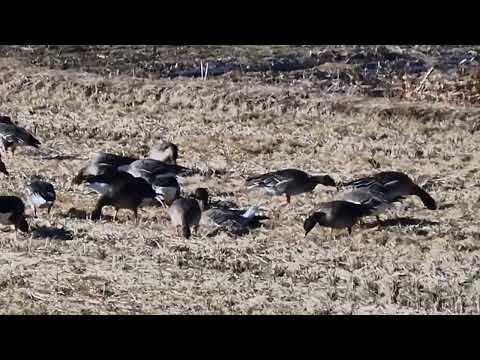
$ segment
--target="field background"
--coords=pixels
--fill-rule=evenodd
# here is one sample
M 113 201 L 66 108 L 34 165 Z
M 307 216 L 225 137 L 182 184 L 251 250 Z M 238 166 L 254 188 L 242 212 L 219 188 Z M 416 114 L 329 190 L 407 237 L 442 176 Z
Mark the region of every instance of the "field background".
M 56 186 L 58 199 L 50 218 L 41 210 L 37 219 L 29 218 L 33 233 L 14 238 L 12 229 L 0 229 L 0 313 L 15 314 L 255 314 L 480 313 L 480 270 L 479 199 L 480 81 L 478 47 L 443 46 L 1 46 L 0 51 L 0 113 L 11 115 L 18 123 L 34 132 L 43 144 L 40 149 L 21 148 L 13 158 L 3 157 L 11 177 L 1 176 L 1 193 L 23 195 L 27 178 L 36 173 L 44 175 Z M 141 211 L 141 226 L 135 226 L 130 212 L 121 209 L 118 222 L 112 223 L 113 208 L 105 208 L 103 221 L 93 223 L 84 216 L 93 209 L 97 195 L 83 186 L 71 185 L 72 178 L 87 161 L 93 150 L 143 156 L 159 137 L 171 140 L 180 147 L 179 164 L 205 170 L 205 174 L 179 180 L 187 193 L 199 186 L 208 187 L 215 198 L 233 200 L 243 207 L 258 201 L 271 220 L 244 236 L 222 233 L 209 237 L 207 228 L 188 241 L 176 237 L 163 208 L 146 208 Z M 314 192 L 295 197 L 289 207 L 284 207 L 285 198 L 274 198 L 259 192 L 246 192 L 242 181 L 247 175 L 293 166 L 314 173 L 329 174 L 339 182 L 380 170 L 405 171 L 429 191 L 439 204 L 438 211 L 429 211 L 413 196 L 382 216 L 383 226 L 356 228 L 350 238 L 345 230 L 332 237 L 328 229 L 316 228 L 305 239 L 302 227 L 303 220 L 320 202 L 335 199 L 337 189 L 318 186 Z M 199 76 L 200 62 L 209 64 L 209 76 L 203 81 Z

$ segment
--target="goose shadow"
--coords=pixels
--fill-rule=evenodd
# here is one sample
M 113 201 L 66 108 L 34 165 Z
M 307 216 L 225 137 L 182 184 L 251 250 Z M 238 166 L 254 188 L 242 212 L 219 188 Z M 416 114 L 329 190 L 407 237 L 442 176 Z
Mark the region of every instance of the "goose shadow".
M 60 217 L 65 218 L 84 220 L 90 220 L 91 218 L 91 211 L 87 211 L 83 209 L 79 209 L 72 207 L 65 213 L 60 214 Z M 104 214 L 102 214 L 101 217 L 102 220 L 111 221 L 113 221 L 113 216 Z M 118 221 L 118 216 L 117 219 Z
M 88 160 L 88 158 L 86 158 L 80 154 L 72 153 L 74 154 L 53 154 L 48 151 L 48 149 L 44 150 L 41 152 L 34 152 L 31 154 L 29 154 L 32 158 L 44 160 Z
M 376 221 L 369 223 L 363 224 L 363 228 L 373 228 L 378 226 L 385 227 L 391 227 L 399 225 L 402 226 L 415 226 L 413 225 L 430 226 L 439 225 L 439 222 L 432 221 L 428 220 L 408 217 L 398 217 L 400 218 L 395 218 L 384 220 Z
M 90 212 L 87 211 L 82 209 L 78 209 L 74 207 L 71 207 L 67 212 L 59 214 L 60 217 L 65 218 L 79 219 L 84 220 L 88 220 L 90 217 Z
M 207 177 L 221 177 L 229 173 L 228 172 L 228 171 L 224 169 L 216 169 L 208 168 L 203 170 L 198 168 L 192 168 L 191 170 L 191 174 L 193 175 L 197 175 Z
M 43 160 L 80 160 L 81 158 L 77 155 L 47 155 L 45 156 L 41 156 L 39 157 Z
M 455 206 L 453 203 L 444 203 L 446 204 L 442 204 L 437 208 L 440 210 L 447 209 L 451 208 Z
M 41 226 L 36 228 L 32 232 L 32 238 L 36 239 L 41 238 L 48 238 L 57 240 L 61 240 L 65 241 L 73 239 L 73 232 L 69 230 L 62 228 L 58 228 L 45 226 Z

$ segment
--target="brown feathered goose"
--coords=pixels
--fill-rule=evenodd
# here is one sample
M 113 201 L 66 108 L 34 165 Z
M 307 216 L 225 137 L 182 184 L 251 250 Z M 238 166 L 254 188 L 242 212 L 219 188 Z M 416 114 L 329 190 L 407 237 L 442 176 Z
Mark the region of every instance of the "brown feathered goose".
M 178 235 L 178 228 L 181 228 L 182 234 L 184 238 L 189 239 L 191 235 L 191 229 L 193 226 L 195 233 L 197 229 L 201 218 L 201 209 L 199 204 L 197 200 L 190 198 L 180 197 L 175 200 L 171 205 L 168 210 L 168 214 L 174 227 L 175 227 Z
M 129 209 L 133 211 L 136 224 L 138 224 L 138 208 L 145 205 L 155 203 L 157 195 L 150 185 L 143 178 L 136 178 L 127 173 L 121 172 L 116 172 L 112 171 L 101 175 L 90 176 L 85 179 L 86 185 L 95 184 L 100 189 L 102 194 L 98 200 L 95 208 L 92 213 L 91 220 L 99 220 L 103 206 L 113 206 L 115 209 L 114 221 L 116 219 L 119 209 Z
M 347 228 L 350 235 L 352 232 L 352 228 L 361 217 L 371 215 L 379 204 L 380 203 L 372 198 L 368 203 L 361 204 L 357 204 L 341 200 L 322 203 L 314 213 L 307 217 L 304 223 L 305 236 L 311 231 L 316 224 L 334 229 L 338 229 Z
M 202 215 L 200 223 L 203 225 L 212 226 L 210 225 L 220 226 L 228 223 L 228 225 L 238 228 L 245 229 L 252 225 L 258 225 L 261 220 L 270 219 L 266 216 L 260 216 L 256 215 L 259 209 L 258 206 L 252 206 L 247 209 L 237 209 L 215 206 L 210 206 L 209 199 L 209 194 L 206 188 L 197 188 L 194 194 L 195 198 L 199 200 L 200 206 L 202 211 Z
M 275 195 L 285 195 L 287 203 L 289 204 L 291 196 L 313 191 L 318 184 L 321 184 L 325 186 L 336 186 L 334 180 L 328 175 L 310 175 L 303 171 L 295 169 L 284 169 L 256 176 L 253 176 L 246 179 L 246 184 L 249 189 L 256 188 L 262 188 L 268 193 Z
M 15 125 L 8 116 L 2 116 L 0 119 L 0 139 L 2 143 L 5 153 L 10 148 L 12 155 L 14 154 L 16 147 L 21 146 L 31 146 L 37 148 L 40 146 L 40 141 L 33 136 L 32 134 L 22 127 Z
M 374 186 L 380 185 L 383 189 L 384 193 L 391 199 L 397 199 L 412 195 L 418 196 L 426 207 L 431 210 L 437 209 L 437 205 L 434 199 L 424 190 L 421 187 L 414 183 L 412 179 L 407 175 L 405 173 L 393 171 L 386 171 L 345 183 L 344 186 L 352 186 L 356 189 L 370 189 Z
M 15 228 L 15 237 L 18 229 L 23 232 L 29 232 L 29 228 L 28 224 L 26 220 L 25 211 L 25 204 L 19 197 L 15 196 L 0 196 L 0 223 L 4 225 L 13 225 Z

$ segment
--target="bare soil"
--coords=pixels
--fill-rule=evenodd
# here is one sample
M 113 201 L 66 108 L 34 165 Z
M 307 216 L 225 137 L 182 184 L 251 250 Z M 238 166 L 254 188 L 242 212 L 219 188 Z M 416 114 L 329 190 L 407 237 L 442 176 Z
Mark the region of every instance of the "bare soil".
M 0 111 L 35 133 L 42 143 L 40 149 L 22 148 L 13 157 L 2 157 L 11 175 L 0 180 L 1 193 L 23 196 L 27 179 L 34 173 L 42 174 L 56 186 L 58 198 L 50 217 L 42 210 L 37 218 L 29 217 L 32 233 L 15 238 L 12 229 L 0 228 L 0 312 L 10 314 L 427 314 L 480 313 L 480 264 L 478 143 L 480 139 L 478 47 L 418 46 L 217 46 L 27 47 L 1 46 L 0 51 Z M 188 241 L 177 237 L 163 208 L 149 207 L 141 210 L 141 225 L 135 226 L 131 212 L 120 210 L 118 222 L 112 222 L 113 209 L 106 209 L 104 219 L 94 223 L 86 216 L 94 207 L 97 195 L 85 187 L 72 185 L 71 180 L 93 151 L 101 150 L 142 157 L 159 137 L 178 143 L 182 165 L 204 169 L 206 174 L 178 180 L 186 194 L 199 186 L 208 187 L 215 198 L 234 201 L 243 207 L 257 202 L 271 219 L 243 236 L 221 232 L 209 237 L 207 228 Z M 440 210 L 429 211 L 413 196 L 383 215 L 380 227 L 371 218 L 350 237 L 346 231 L 336 233 L 317 227 L 305 238 L 302 229 L 303 220 L 321 202 L 336 198 L 337 189 L 318 186 L 314 192 L 295 197 L 288 208 L 284 200 L 258 192 L 247 192 L 243 183 L 244 176 L 287 167 L 299 168 L 312 173 L 329 174 L 339 182 L 385 169 L 407 172 L 437 200 Z M 205 81 L 199 77 L 200 60 L 212 70 Z

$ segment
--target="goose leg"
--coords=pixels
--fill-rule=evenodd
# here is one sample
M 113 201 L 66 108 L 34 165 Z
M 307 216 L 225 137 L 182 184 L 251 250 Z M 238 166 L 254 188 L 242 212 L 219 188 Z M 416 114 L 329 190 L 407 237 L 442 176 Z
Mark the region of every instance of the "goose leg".
M 328 235 L 330 235 L 330 239 L 336 240 L 335 233 L 335 229 L 330 227 L 329 230 L 330 230 L 330 234 Z
M 290 204 L 291 198 L 290 194 L 286 194 L 286 198 L 287 204 Z
M 115 213 L 114 214 L 113 221 L 116 221 L 117 219 L 117 217 L 119 209 L 117 208 L 115 208 Z
M 134 210 L 133 208 L 135 220 L 135 224 L 138 225 L 139 223 L 138 213 L 138 209 L 136 207 Z
M 52 206 L 53 206 L 53 204 L 49 206 L 47 210 L 47 214 L 50 215 Z
M 95 208 L 91 215 L 91 219 L 94 220 L 99 220 L 101 216 L 102 208 L 105 206 L 111 205 L 111 201 L 109 197 L 105 195 L 102 195 L 98 200 Z

